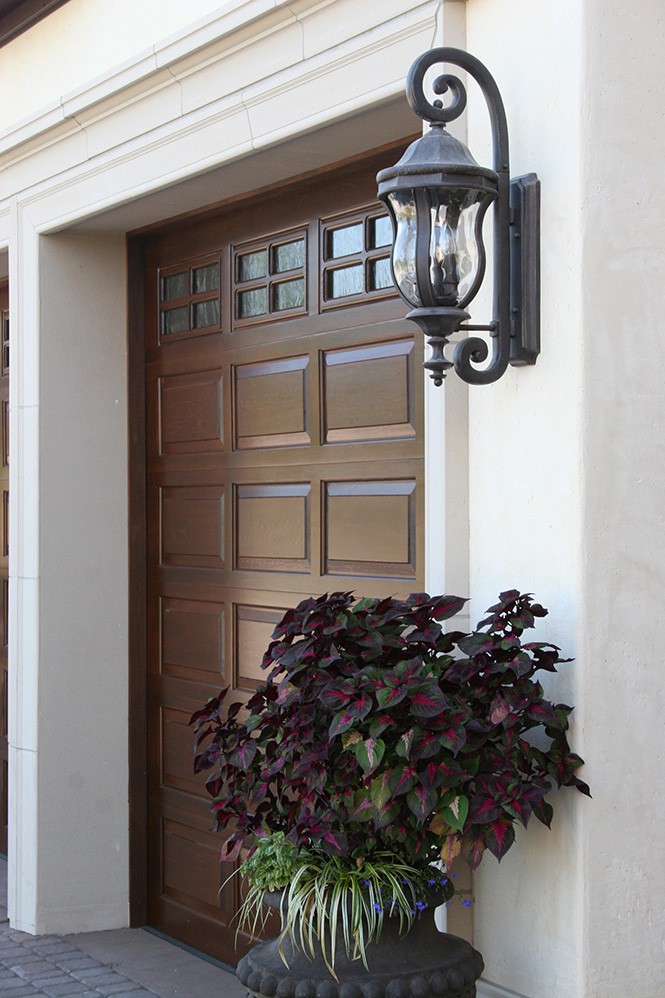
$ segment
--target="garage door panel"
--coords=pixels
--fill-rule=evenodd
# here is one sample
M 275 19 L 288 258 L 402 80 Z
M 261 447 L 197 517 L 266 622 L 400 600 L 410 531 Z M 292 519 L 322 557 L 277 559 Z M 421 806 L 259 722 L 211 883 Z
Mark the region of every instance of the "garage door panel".
M 260 665 L 277 621 L 302 598 L 341 588 L 381 597 L 422 589 L 422 346 L 403 325 L 403 309 L 384 277 L 387 248 L 384 209 L 373 200 L 375 165 L 350 170 L 337 181 L 309 182 L 288 198 L 278 197 L 163 230 L 145 240 L 147 451 L 148 521 L 148 732 L 149 914 L 154 925 L 231 963 L 237 958 L 229 923 L 240 899 L 235 886 L 219 899 L 221 835 L 212 836 L 204 776 L 193 776 L 190 713 L 228 684 L 234 699 L 246 699 L 266 677 Z M 196 305 L 218 299 L 220 328 L 196 328 Z M 196 282 L 212 260 L 220 262 L 218 288 Z
M 223 379 L 221 370 L 212 370 L 158 378 L 159 406 L 159 454 L 168 454 L 223 451 L 224 447 L 223 418 Z
M 323 385 L 321 406 L 324 443 L 360 443 L 397 439 L 417 439 L 415 395 L 414 339 L 357 346 L 350 349 L 324 351 L 322 361 Z
M 167 565 L 199 566 L 220 569 L 224 567 L 224 515 L 225 497 L 223 487 L 202 487 L 168 487 L 160 490 L 161 547 L 161 563 Z
M 217 602 L 175 599 L 163 596 L 160 600 L 160 612 L 161 650 L 160 665 L 162 673 L 179 679 L 209 683 L 223 683 L 225 676 L 224 634 L 225 630 L 225 604 Z
M 236 448 L 243 450 L 305 446 L 310 443 L 308 376 L 309 355 L 302 355 L 294 357 L 234 366 L 234 438 Z

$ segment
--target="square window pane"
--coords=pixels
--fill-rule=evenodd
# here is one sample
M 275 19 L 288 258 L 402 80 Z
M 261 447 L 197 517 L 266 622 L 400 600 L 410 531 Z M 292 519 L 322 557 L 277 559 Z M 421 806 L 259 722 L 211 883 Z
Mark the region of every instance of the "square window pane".
M 193 310 L 193 327 L 198 328 L 219 325 L 219 303 L 218 299 L 215 299 L 207 301 L 194 303 Z
M 188 296 L 189 292 L 188 277 L 188 271 L 162 278 L 161 295 L 161 300 L 165 302 Z
M 203 267 L 195 268 L 192 273 L 192 289 L 194 294 L 215 290 L 219 287 L 219 265 L 215 263 Z
M 291 281 L 288 281 L 273 285 L 273 310 L 278 311 L 303 307 L 305 303 L 305 283 L 303 278 Z
M 242 282 L 261 278 L 267 276 L 267 270 L 268 258 L 266 249 L 243 255 L 238 257 L 238 280 Z
M 362 264 L 327 271 L 327 296 L 330 300 L 353 295 L 364 293 L 364 283 L 363 268 Z
M 391 245 L 393 240 L 393 230 L 392 223 L 388 215 L 384 215 L 370 220 L 370 248 L 377 248 Z
M 237 314 L 238 318 L 246 318 L 266 314 L 268 310 L 268 293 L 266 287 L 260 287 L 237 293 Z
M 334 258 L 362 252 L 364 248 L 363 231 L 363 223 L 356 223 L 351 225 L 333 229 L 329 229 L 327 233 L 327 240 L 328 258 Z
M 166 335 L 190 330 L 189 329 L 189 309 L 187 305 L 179 308 L 165 310 L 162 315 L 162 334 Z
M 291 270 L 302 268 L 305 262 L 305 255 L 304 250 L 305 246 L 303 238 L 298 240 L 273 247 L 273 273 L 280 273 Z
M 370 290 L 378 290 L 393 287 L 393 282 L 389 257 L 370 261 L 369 282 Z

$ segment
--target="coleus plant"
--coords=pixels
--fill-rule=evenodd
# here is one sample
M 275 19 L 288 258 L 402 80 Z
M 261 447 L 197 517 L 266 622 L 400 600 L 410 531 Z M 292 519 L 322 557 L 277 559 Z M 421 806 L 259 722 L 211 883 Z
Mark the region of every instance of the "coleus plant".
M 460 853 L 476 868 L 486 848 L 500 860 L 515 840 L 515 821 L 525 826 L 532 815 L 549 827 L 553 812 L 546 798 L 553 786 L 571 786 L 588 795 L 590 789 L 575 774 L 584 761 L 570 750 L 567 737 L 571 707 L 546 700 L 537 671 L 553 672 L 562 660 L 555 644 L 522 641 L 522 633 L 547 613 L 530 595 L 507 590 L 472 633 L 444 630 L 443 623 L 463 609 L 464 598 L 413 594 L 406 600 L 355 599 L 348 591 L 307 599 L 285 614 L 262 661 L 268 676 L 246 703 L 225 704 L 228 688 L 192 716 L 196 732 L 195 771 L 212 770 L 207 782 L 215 830 L 229 829 L 221 858 L 234 861 L 244 846 L 279 831 L 297 848 L 315 849 L 358 866 L 377 853 L 389 852 L 423 868 L 440 856 L 448 866 Z

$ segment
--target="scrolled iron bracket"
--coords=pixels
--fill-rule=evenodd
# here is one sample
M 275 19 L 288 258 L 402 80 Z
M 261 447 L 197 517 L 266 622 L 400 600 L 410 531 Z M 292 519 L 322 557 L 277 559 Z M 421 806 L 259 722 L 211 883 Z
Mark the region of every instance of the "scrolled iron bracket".
M 435 129 L 459 118 L 467 105 L 466 87 L 459 77 L 448 71 L 438 75 L 431 86 L 435 94 L 450 96 L 446 107 L 440 99 L 430 101 L 425 92 L 425 77 L 429 69 L 440 64 L 457 66 L 477 82 L 488 108 L 492 137 L 492 167 L 497 177 L 494 207 L 494 252 L 492 320 L 483 327 L 472 326 L 468 329 L 489 329 L 489 342 L 478 336 L 470 336 L 455 345 L 453 365 L 444 358 L 443 349 L 448 337 L 459 330 L 463 321 L 470 317 L 461 309 L 448 307 L 417 309 L 407 315 L 422 327 L 434 349 L 434 355 L 426 365 L 439 385 L 448 367 L 453 366 L 461 379 L 470 384 L 479 385 L 494 383 L 504 374 L 509 364 L 517 365 L 534 364 L 540 349 L 539 266 L 539 214 L 540 184 L 534 173 L 511 182 L 508 131 L 504 104 L 495 80 L 480 60 L 465 51 L 451 47 L 439 47 L 426 52 L 415 61 L 406 78 L 406 96 L 412 110 Z M 440 330 L 436 333 L 434 311 L 440 315 Z M 454 165 L 449 174 L 454 177 Z

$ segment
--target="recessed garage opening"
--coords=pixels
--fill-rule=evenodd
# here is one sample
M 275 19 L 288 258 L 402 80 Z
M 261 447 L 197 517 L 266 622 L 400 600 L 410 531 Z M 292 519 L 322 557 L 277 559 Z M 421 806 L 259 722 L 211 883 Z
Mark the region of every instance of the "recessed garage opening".
M 134 917 L 232 964 L 244 951 L 235 947 L 232 919 L 239 902 L 237 884 L 219 890 L 231 870 L 218 864 L 221 838 L 209 832 L 208 798 L 202 780 L 193 776 L 190 712 L 229 683 L 240 699 L 257 687 L 262 653 L 282 612 L 306 596 L 342 588 L 373 596 L 402 595 L 424 587 L 423 385 L 420 343 L 403 319 L 404 308 L 393 290 L 388 260 L 392 235 L 383 207 L 375 200 L 375 174 L 390 152 L 139 235 L 130 242 L 130 286 L 132 290 L 131 401 L 133 536 L 133 737 L 135 761 L 147 761 L 147 784 L 134 777 Z

